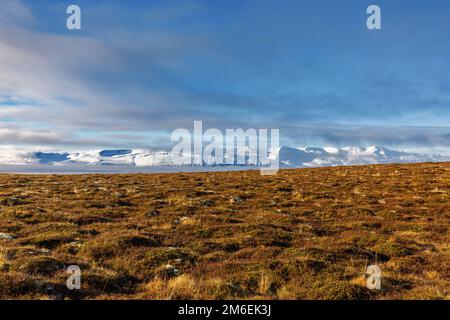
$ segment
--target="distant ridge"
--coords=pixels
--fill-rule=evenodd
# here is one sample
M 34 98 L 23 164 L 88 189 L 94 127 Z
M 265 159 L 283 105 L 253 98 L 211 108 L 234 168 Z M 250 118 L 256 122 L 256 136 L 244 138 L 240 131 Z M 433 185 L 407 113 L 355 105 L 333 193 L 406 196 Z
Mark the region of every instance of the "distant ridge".
M 319 148 L 315 147 L 295 148 L 285 146 L 271 152 L 271 158 L 279 158 L 280 167 L 287 168 L 315 167 L 345 165 L 372 164 L 403 163 L 432 162 L 450 161 L 450 156 L 413 153 L 391 150 L 381 146 L 372 146 L 366 147 L 350 146 L 341 148 L 329 147 Z M 155 166 L 162 167 L 167 166 L 175 167 L 181 164 L 173 162 L 170 152 L 164 151 L 157 151 L 122 149 L 112 150 L 92 150 L 76 152 L 15 152 L 3 153 L 0 157 L 0 165 L 51 165 L 60 166 L 77 164 L 95 166 L 103 165 L 114 166 L 124 166 L 147 167 Z M 256 166 L 259 164 L 247 162 L 245 166 Z

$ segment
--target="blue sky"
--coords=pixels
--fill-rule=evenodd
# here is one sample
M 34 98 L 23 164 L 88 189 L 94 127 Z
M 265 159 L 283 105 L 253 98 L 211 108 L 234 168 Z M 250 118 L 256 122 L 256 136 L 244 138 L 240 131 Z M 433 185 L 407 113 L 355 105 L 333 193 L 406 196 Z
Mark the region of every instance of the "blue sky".
M 164 147 L 170 144 L 170 133 L 177 128 L 192 129 L 194 120 L 203 120 L 205 128 L 279 128 L 282 142 L 291 146 L 309 146 L 382 145 L 399 149 L 430 150 L 449 150 L 450 143 L 450 1 L 417 1 L 312 0 L 172 1 L 116 1 L 4 0 L 0 5 L 0 146 L 29 146 L 62 150 L 109 147 Z M 65 28 L 66 6 L 77 3 L 82 9 L 82 31 L 70 31 Z M 382 30 L 370 31 L 366 28 L 366 9 L 369 4 L 378 4 L 382 11 Z

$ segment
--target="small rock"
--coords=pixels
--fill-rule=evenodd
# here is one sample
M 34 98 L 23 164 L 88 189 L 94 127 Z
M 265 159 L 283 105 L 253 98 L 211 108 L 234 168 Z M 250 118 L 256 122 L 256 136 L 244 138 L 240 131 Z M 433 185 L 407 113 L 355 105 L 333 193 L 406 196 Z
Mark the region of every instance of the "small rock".
M 14 240 L 14 237 L 12 235 L 5 233 L 0 233 L 0 239 L 13 240 Z
M 236 196 L 230 199 L 230 203 L 241 203 L 243 201 L 242 198 L 238 197 L 240 196 Z
M 1 203 L 2 205 L 7 206 L 17 206 L 25 203 L 25 202 L 22 198 L 18 198 L 18 197 L 13 196 L 2 200 Z
M 166 265 L 162 265 L 155 270 L 155 277 L 157 278 L 161 278 L 165 280 L 167 280 L 177 276 L 181 275 L 181 271 L 177 268 L 174 266 L 170 264 L 164 264 Z
M 160 215 L 160 211 L 156 210 L 151 210 L 147 212 L 146 211 L 145 216 L 146 218 L 155 217 Z
M 187 216 L 176 219 L 174 223 L 176 224 L 180 224 L 185 221 L 189 219 L 189 217 L 185 217 Z
M 36 280 L 35 282 L 34 280 L 34 285 L 37 287 L 41 288 L 41 289 L 46 286 L 46 283 L 44 281 L 40 280 Z
M 214 205 L 214 201 L 210 200 L 202 200 L 200 201 L 203 206 L 209 207 Z
M 178 276 L 180 274 L 180 270 L 175 267 L 175 266 L 168 264 L 164 266 L 165 269 L 168 274 L 168 275 L 173 276 Z

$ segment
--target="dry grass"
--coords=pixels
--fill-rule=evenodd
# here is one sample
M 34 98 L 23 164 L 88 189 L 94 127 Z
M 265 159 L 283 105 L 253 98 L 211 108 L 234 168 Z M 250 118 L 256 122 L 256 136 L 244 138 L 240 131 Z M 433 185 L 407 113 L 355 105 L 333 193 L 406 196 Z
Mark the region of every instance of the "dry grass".
M 11 235 L 14 239 L 0 238 L 0 298 L 9 299 L 253 299 L 448 299 L 450 295 L 450 163 L 435 164 L 385 165 L 289 170 L 283 170 L 274 176 L 261 176 L 258 171 L 201 173 L 106 175 L 0 175 L 0 233 Z M 365 267 L 376 262 L 382 269 L 382 291 L 370 291 L 365 286 Z M 77 264 L 82 268 L 82 290 L 69 291 L 66 287 L 66 266 Z

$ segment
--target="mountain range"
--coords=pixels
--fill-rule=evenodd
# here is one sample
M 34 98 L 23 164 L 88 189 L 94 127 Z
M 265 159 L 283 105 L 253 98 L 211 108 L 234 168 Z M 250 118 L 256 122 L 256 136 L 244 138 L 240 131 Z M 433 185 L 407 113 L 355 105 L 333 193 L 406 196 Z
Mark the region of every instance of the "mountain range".
M 380 146 L 360 147 L 352 146 L 340 148 L 330 147 L 319 148 L 315 147 L 295 148 L 285 146 L 271 152 L 270 157 L 276 159 L 278 156 L 281 168 L 321 167 L 326 166 L 351 165 L 397 163 L 432 162 L 450 161 L 450 156 L 413 153 L 393 150 Z M 173 161 L 170 152 L 164 151 L 157 151 L 122 149 L 115 150 L 94 150 L 75 152 L 1 152 L 0 157 L 0 165 L 46 165 L 55 166 L 74 165 L 105 166 L 162 167 L 182 166 Z M 244 166 L 254 166 L 259 164 L 247 162 Z

